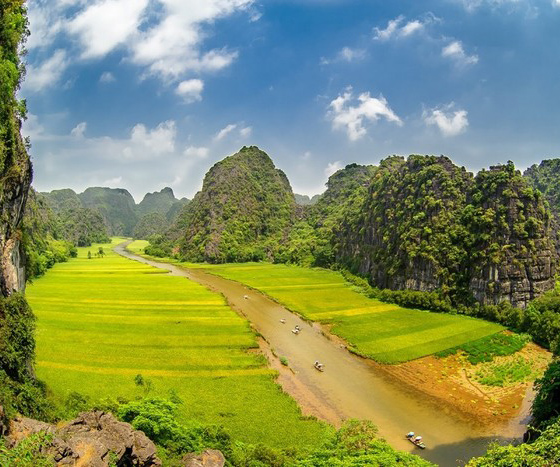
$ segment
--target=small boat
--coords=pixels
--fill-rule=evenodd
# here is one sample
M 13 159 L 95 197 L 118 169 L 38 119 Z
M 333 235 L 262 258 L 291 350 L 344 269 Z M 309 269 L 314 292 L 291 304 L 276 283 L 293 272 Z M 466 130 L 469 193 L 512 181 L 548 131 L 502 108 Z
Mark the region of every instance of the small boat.
M 324 370 L 324 366 L 323 364 L 316 361 L 314 364 L 314 368 L 318 370 L 319 371 L 323 372 Z
M 249 296 L 248 295 L 244 295 L 244 299 L 249 299 Z
M 299 334 L 300 330 L 298 329 L 292 329 L 292 333 L 297 334 L 295 335 Z
M 407 433 L 406 437 L 411 443 L 418 447 L 422 449 L 425 449 L 426 447 L 425 443 L 422 441 L 422 437 L 420 436 L 415 436 L 412 432 L 408 434 Z
M 286 320 L 284 319 L 280 319 L 280 322 L 283 324 L 285 324 Z

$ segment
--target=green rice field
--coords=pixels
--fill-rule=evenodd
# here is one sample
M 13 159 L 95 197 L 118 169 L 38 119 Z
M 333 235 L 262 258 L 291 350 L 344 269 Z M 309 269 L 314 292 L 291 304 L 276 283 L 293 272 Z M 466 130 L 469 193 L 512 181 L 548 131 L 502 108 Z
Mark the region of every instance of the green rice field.
M 281 391 L 275 381 L 276 373 L 266 367 L 265 358 L 250 351 L 257 346 L 254 333 L 250 329 L 248 323 L 229 308 L 222 297 L 187 279 L 168 275 L 163 271 L 122 257 L 111 251 L 111 245 L 102 245 L 107 256 L 95 257 L 99 245 L 79 249 L 78 258 L 56 265 L 42 278 L 27 287 L 27 298 L 37 317 L 37 376 L 46 382 L 56 398 L 62 401 L 73 391 L 89 396 L 93 402 L 108 398 L 132 399 L 146 395 L 146 387 L 136 386 L 134 379 L 139 373 L 152 384 L 150 395 L 167 397 L 172 389 L 184 402 L 181 406 L 181 418 L 221 424 L 237 439 L 248 442 L 263 442 L 277 447 L 316 445 L 323 437 L 327 428 L 324 424 L 302 417 L 295 401 Z
M 325 269 L 263 263 L 240 264 L 213 265 L 189 264 L 184 266 L 203 268 L 214 274 L 243 283 L 266 294 L 283 305 L 309 319 L 332 325 L 332 332 L 346 340 L 356 352 L 383 363 L 399 363 L 428 355 L 500 332 L 505 328 L 497 324 L 465 316 L 435 313 L 405 308 L 371 299 L 358 292 L 337 272 Z

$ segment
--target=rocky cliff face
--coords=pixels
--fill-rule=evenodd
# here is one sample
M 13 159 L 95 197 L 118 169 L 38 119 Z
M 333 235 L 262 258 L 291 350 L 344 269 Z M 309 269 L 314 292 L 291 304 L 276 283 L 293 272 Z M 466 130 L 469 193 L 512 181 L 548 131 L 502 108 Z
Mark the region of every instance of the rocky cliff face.
M 195 196 L 188 209 L 186 222 L 187 228 L 181 247 L 182 255 L 191 260 L 216 262 L 257 260 L 268 258 L 272 255 L 279 241 L 286 236 L 295 218 L 295 200 L 289 183 L 284 173 L 276 168 L 268 155 L 256 147 L 244 147 L 235 155 L 228 157 L 214 165 L 205 176 L 202 190 Z
M 23 7 L 17 0 L 0 9 L 0 79 L 2 83 L 0 91 L 0 295 L 9 296 L 15 291 L 23 290 L 25 285 L 25 275 L 24 260 L 20 246 L 20 228 L 32 176 L 32 169 L 28 154 L 20 133 L 23 108 L 15 96 L 20 83 L 22 66 L 18 54 L 19 47 L 25 36 L 26 25 Z
M 391 157 L 381 162 L 371 181 L 367 197 L 359 213 L 346 215 L 338 232 L 337 260 L 353 270 L 369 277 L 374 285 L 383 288 L 429 291 L 440 290 L 463 301 L 471 297 L 484 304 L 495 304 L 505 300 L 522 308 L 532 299 L 553 287 L 557 261 L 549 212 L 540 193 L 532 190 L 511 163 L 480 172 L 475 178 L 463 168 L 456 167 L 447 157 L 411 156 L 407 158 Z
M 477 301 L 486 304 L 496 304 L 506 299 L 516 306 L 525 307 L 529 301 L 554 287 L 557 261 L 551 214 L 545 204 L 543 196 L 538 190 L 533 190 L 511 163 L 506 165 L 491 167 L 489 171 L 480 171 L 476 177 L 476 189 L 470 197 L 471 204 L 480 210 L 480 214 L 471 225 L 471 231 L 476 232 L 482 228 L 482 233 L 473 245 L 474 252 L 471 256 L 469 287 Z

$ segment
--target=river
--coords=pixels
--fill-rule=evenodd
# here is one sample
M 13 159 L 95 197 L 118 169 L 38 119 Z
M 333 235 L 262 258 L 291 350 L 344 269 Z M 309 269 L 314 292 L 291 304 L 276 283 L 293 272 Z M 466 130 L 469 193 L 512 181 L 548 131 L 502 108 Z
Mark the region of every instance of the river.
M 380 435 L 397 449 L 413 452 L 430 461 L 445 467 L 463 465 L 469 458 L 484 454 L 489 441 L 508 442 L 523 435 L 530 405 L 527 395 L 519 415 L 514 419 L 500 426 L 482 426 L 474 420 L 469 420 L 452 410 L 445 408 L 430 397 L 400 383 L 378 369 L 367 360 L 350 353 L 334 339 L 330 339 L 319 325 L 307 322 L 266 296 L 237 282 L 222 278 L 199 269 L 186 269 L 167 263 L 150 260 L 134 254 L 125 249 L 129 242 L 115 246 L 115 251 L 125 257 L 163 269 L 169 270 L 171 274 L 188 278 L 222 294 L 230 305 L 245 316 L 269 344 L 276 354 L 286 358 L 300 389 L 293 397 L 297 400 L 307 395 L 322 406 L 317 410 L 325 412 L 327 421 L 336 423 L 336 419 L 358 418 L 371 420 L 378 426 Z M 424 450 L 418 449 L 405 439 L 404 434 L 411 430 L 423 435 L 428 448 Z M 312 366 L 315 359 L 325 363 L 325 372 L 319 372 Z M 290 331 L 298 324 L 303 330 L 297 336 Z

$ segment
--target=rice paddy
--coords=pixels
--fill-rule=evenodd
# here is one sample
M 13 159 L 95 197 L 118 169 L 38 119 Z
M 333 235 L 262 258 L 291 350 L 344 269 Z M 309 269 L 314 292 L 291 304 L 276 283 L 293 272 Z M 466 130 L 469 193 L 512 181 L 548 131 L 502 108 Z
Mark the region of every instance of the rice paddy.
M 311 320 L 332 325 L 331 331 L 346 340 L 355 352 L 383 363 L 398 363 L 429 355 L 501 332 L 504 328 L 500 325 L 475 318 L 410 309 L 368 298 L 354 289 L 338 272 L 324 269 L 262 263 L 212 265 L 188 264 L 187 267 L 202 267 L 214 274 L 243 283 L 266 294 L 288 308 Z
M 104 257 L 95 257 L 100 245 L 79 249 L 78 258 L 56 265 L 42 278 L 27 287 L 27 297 L 37 317 L 37 376 L 46 382 L 56 398 L 62 401 L 73 391 L 89 396 L 93 402 L 105 399 L 130 399 L 146 395 L 147 387 L 152 387 L 150 395 L 167 397 L 172 389 L 184 402 L 181 407 L 181 417 L 202 422 L 223 424 L 236 439 L 248 442 L 264 442 L 273 446 L 301 446 L 318 444 L 325 432 L 325 425 L 302 416 L 294 400 L 280 390 L 275 381 L 276 373 L 266 367 L 265 358 L 250 351 L 257 347 L 254 333 L 250 329 L 248 323 L 229 308 L 222 297 L 187 279 L 168 275 L 163 271 L 122 257 L 111 251 L 111 245 L 101 245 L 106 253 Z M 141 387 L 134 383 L 138 374 L 151 383 Z

